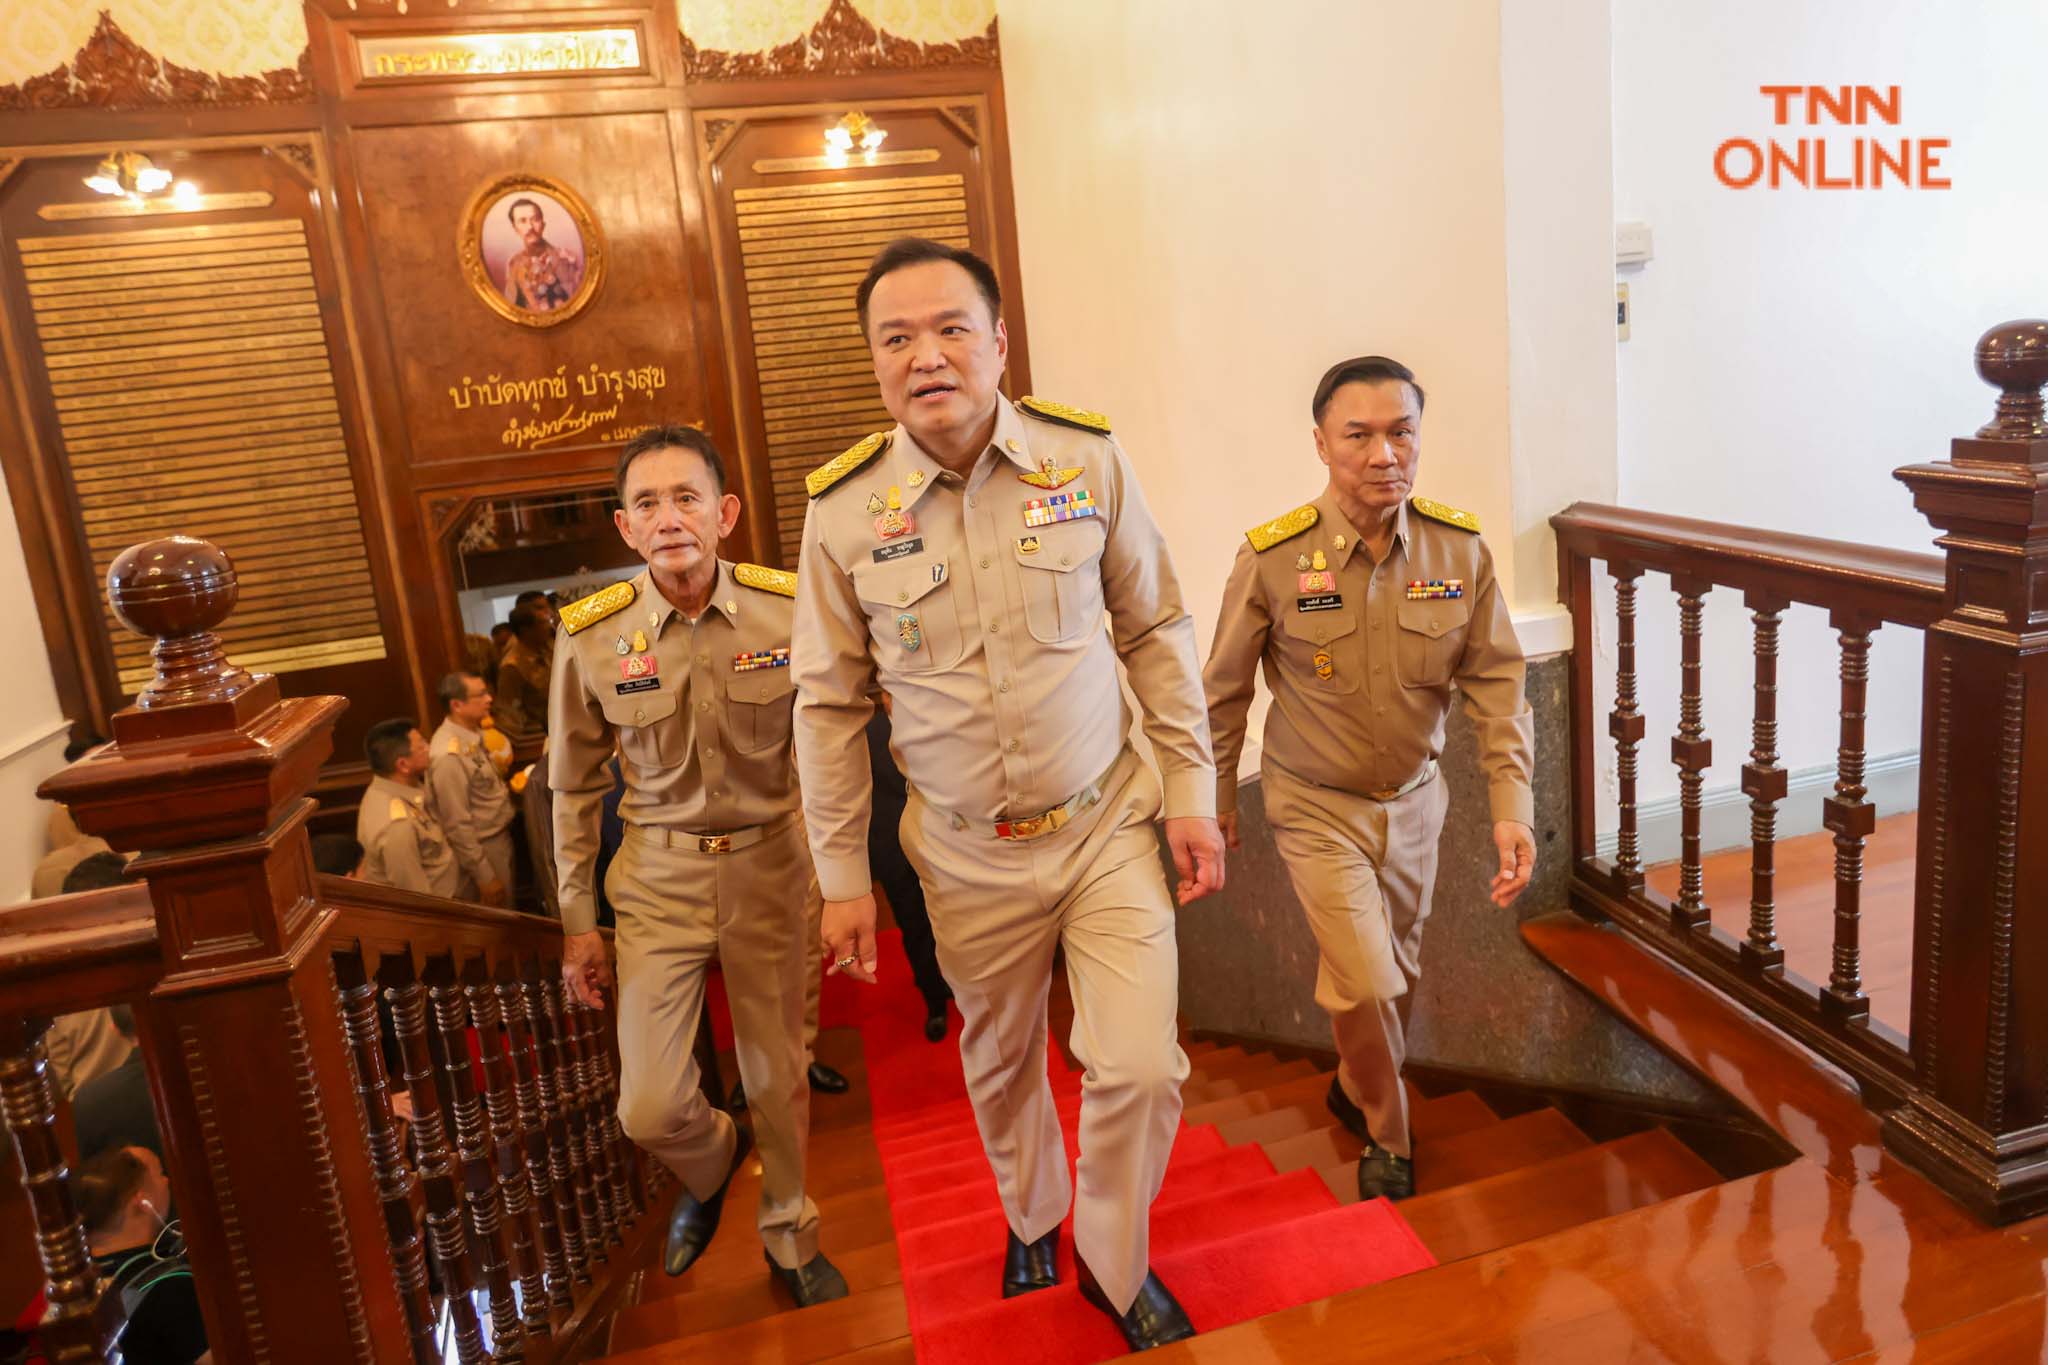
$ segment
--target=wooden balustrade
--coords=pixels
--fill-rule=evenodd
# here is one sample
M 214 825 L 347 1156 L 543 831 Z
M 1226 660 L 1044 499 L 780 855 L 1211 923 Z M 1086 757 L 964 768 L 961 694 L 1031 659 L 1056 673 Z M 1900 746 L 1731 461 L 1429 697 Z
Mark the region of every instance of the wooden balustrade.
M 561 995 L 558 923 L 313 874 L 304 825 L 340 699 L 280 697 L 275 679 L 234 668 L 212 632 L 234 605 L 233 566 L 210 544 L 176 539 L 134 548 L 115 562 L 108 591 L 117 616 L 157 640 L 158 677 L 114 723 L 115 742 L 47 781 L 42 794 L 68 803 L 82 828 L 129 852 L 135 887 L 0 910 L 0 1101 L 33 1206 L 51 1313 L 39 1334 L 53 1361 L 99 1362 L 119 1324 L 117 1298 L 102 1301 L 60 1149 L 40 1036 L 56 1013 L 131 1002 L 216 1361 L 441 1361 L 445 1335 L 460 1360 L 551 1362 L 585 1356 L 654 1235 L 674 1185 L 618 1132 L 616 1045 L 609 1015 L 568 1006 Z
M 2048 841 L 2027 833 L 2047 817 L 2048 793 L 2048 540 L 2048 431 L 2039 390 L 2048 382 L 2048 322 L 2022 321 L 1991 329 L 1976 348 L 1977 372 L 2002 392 L 1991 424 L 1952 444 L 1950 459 L 1896 470 L 1941 536 L 1942 555 L 1917 554 L 1581 503 L 1555 516 L 1563 597 L 1574 618 L 1571 718 L 1572 898 L 1580 911 L 1612 919 L 1854 1074 L 1885 1118 L 1887 1144 L 1983 1217 L 2003 1221 L 2048 1209 L 2048 1019 L 2025 1002 L 2048 987 Z M 1878 816 L 1866 787 L 1866 711 L 1871 636 L 1886 623 L 1924 631 L 1923 711 L 1911 1042 L 1870 1016 L 1861 963 L 1863 849 Z M 1777 813 L 1787 794 L 1776 705 L 1781 614 L 1795 602 L 1823 609 L 1839 641 L 1837 780 L 1822 804 L 1822 825 L 1835 836 L 1833 944 L 1827 981 L 1810 983 L 1785 966 L 1774 897 Z M 1712 755 L 1701 706 L 1703 600 L 1714 587 L 1740 591 L 1752 618 L 1754 724 L 1740 788 L 1750 798 L 1752 870 L 1748 930 L 1739 942 L 1712 925 L 1701 894 L 1701 779 Z M 1680 720 L 1671 755 L 1680 772 L 1681 860 L 1676 901 L 1645 888 L 1638 827 L 1637 752 L 1644 731 L 1637 676 L 1638 585 L 1645 573 L 1667 575 L 1680 607 Z M 1597 855 L 1593 566 L 1603 562 L 1616 587 L 1616 701 L 1605 729 L 1614 746 L 1619 837 L 1612 860 Z

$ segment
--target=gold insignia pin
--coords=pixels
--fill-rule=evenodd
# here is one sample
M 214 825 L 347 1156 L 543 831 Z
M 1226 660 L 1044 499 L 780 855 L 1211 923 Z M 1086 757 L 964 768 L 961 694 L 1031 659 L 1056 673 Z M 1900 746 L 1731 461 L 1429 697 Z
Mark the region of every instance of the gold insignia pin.
M 1334 548 L 1340 552 L 1344 550 L 1347 542 L 1345 536 L 1340 533 L 1334 537 Z
M 648 647 L 647 638 L 644 632 L 636 629 L 631 642 L 631 651 L 636 652 L 644 652 Z
M 867 512 L 872 515 L 879 515 L 884 509 L 884 504 L 880 495 L 872 492 L 867 502 Z
M 1014 453 L 1021 451 L 1021 444 L 1014 438 L 1008 438 L 1005 443 L 1008 450 Z
M 1309 567 L 1317 571 L 1325 570 L 1328 566 L 1328 561 L 1322 550 L 1318 549 L 1314 553 Z
M 1032 486 L 1047 490 L 1055 490 L 1079 477 L 1084 471 L 1079 467 L 1061 467 L 1050 457 L 1041 461 L 1037 471 L 1018 474 L 1020 480 Z
M 1297 555 L 1296 566 L 1298 571 L 1308 571 L 1312 565 L 1309 557 L 1305 552 Z
M 1327 681 L 1333 677 L 1334 669 L 1333 658 L 1327 649 L 1319 649 L 1315 654 L 1313 660 L 1315 671 L 1318 677 Z
M 888 490 L 887 501 L 887 509 L 893 511 L 900 510 L 902 505 L 902 497 L 900 487 L 892 485 Z
M 914 469 L 908 474 L 907 481 L 911 487 L 921 486 L 925 479 L 925 475 L 922 470 Z
M 735 600 L 728 599 L 724 605 L 724 610 L 728 615 L 735 614 L 737 609 L 737 604 Z
M 1040 539 L 1036 536 L 1026 536 L 1018 538 L 1017 545 L 1019 553 L 1029 555 L 1038 553 L 1041 547 Z

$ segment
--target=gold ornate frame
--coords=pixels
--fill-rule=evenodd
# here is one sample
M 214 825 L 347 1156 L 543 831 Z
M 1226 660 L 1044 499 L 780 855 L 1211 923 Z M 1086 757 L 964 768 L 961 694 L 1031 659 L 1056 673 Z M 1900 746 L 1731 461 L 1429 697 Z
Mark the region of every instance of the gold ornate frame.
M 546 176 L 516 173 L 494 179 L 477 190 L 466 206 L 456 248 L 466 279 L 477 296 L 499 316 L 519 326 L 538 328 L 554 327 L 580 314 L 596 296 L 604 280 L 607 252 L 598 223 L 585 201 L 564 183 Z M 547 194 L 566 206 L 574 219 L 584 245 L 583 281 L 576 295 L 562 309 L 546 313 L 526 312 L 508 303 L 486 269 L 480 249 L 484 215 L 505 197 L 521 191 L 536 191 Z

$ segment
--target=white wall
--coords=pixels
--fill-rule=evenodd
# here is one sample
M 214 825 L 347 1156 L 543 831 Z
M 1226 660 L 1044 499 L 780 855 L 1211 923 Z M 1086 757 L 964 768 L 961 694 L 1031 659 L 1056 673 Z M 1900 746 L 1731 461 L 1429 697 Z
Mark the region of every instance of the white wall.
M 0 906 L 27 898 L 32 871 L 47 848 L 48 806 L 35 797 L 35 786 L 61 766 L 69 728 L 60 710 L 35 604 L 28 591 L 0 592 L 0 639 L 16 642 L 0 671 L 0 688 L 9 704 L 0 710 Z M 26 586 L 29 579 L 12 506 L 0 513 L 0 582 Z
M 1323 485 L 1307 408 L 1316 379 L 1336 359 L 1377 350 L 1411 364 L 1429 392 L 1419 488 L 1500 528 L 1513 524 L 1507 410 L 1507 307 L 1498 20 L 1491 0 L 1393 7 L 1324 0 L 1253 6 L 1219 0 L 1032 0 L 1001 9 L 1006 93 L 1034 391 L 1110 414 L 1169 539 L 1206 652 L 1221 588 L 1244 528 L 1314 496 Z M 1518 564 L 1504 551 L 1500 573 L 1513 591 Z
M 1889 471 L 1908 462 L 1947 458 L 1949 438 L 1970 433 L 1990 415 L 1994 393 L 1973 375 L 1970 348 L 1988 325 L 2048 311 L 2048 258 L 2038 227 L 2048 213 L 2034 120 L 2019 116 L 2039 107 L 2038 54 L 2048 48 L 2048 10 L 2035 0 L 1979 0 L 1955 7 L 1849 0 L 1728 0 L 1710 7 L 1634 2 L 1613 5 L 1615 216 L 1652 224 L 1656 259 L 1625 275 L 1633 297 L 1632 338 L 1619 346 L 1620 501 L 1628 506 L 1930 552 L 1933 533 Z M 1949 138 L 1950 191 L 1729 190 L 1713 177 L 1712 152 L 1727 137 L 1852 136 L 1858 129 L 1773 127 L 1763 83 L 1901 85 L 1901 125 L 1872 134 Z M 1780 696 L 1783 763 L 1792 769 L 1833 764 L 1837 735 L 1836 645 L 1824 622 L 1808 611 L 1787 624 Z M 1750 625 L 1740 603 L 1723 591 L 1710 598 L 1707 630 L 1708 732 L 1718 747 L 1708 789 L 1734 784 L 1749 746 Z M 1677 790 L 1665 740 L 1677 723 L 1676 614 L 1665 579 L 1644 579 L 1642 683 L 1649 721 L 1641 794 L 1647 802 Z M 1880 631 L 1872 659 L 1869 752 L 1876 758 L 1917 750 L 1920 635 L 1894 627 Z M 1602 638 L 1602 671 L 1612 669 L 1611 629 Z

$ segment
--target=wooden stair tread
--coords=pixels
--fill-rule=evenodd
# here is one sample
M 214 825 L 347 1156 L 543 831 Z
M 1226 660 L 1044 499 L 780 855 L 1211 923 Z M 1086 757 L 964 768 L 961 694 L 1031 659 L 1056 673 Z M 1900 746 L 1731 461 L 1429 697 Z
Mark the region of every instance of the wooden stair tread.
M 728 1281 L 703 1285 L 684 1292 L 652 1297 L 621 1312 L 614 1322 L 612 1350 L 625 1350 L 729 1327 L 794 1310 L 794 1304 L 769 1275 L 757 1249 L 752 1278 L 737 1273 Z M 847 1280 L 851 1293 L 901 1285 L 901 1271 L 897 1249 L 892 1240 L 844 1252 L 821 1248 Z M 656 1267 L 649 1275 L 666 1279 Z
M 1199 1059 L 1190 1058 L 1190 1080 L 1212 1081 L 1256 1071 L 1278 1060 L 1268 1055 L 1233 1047 L 1211 1053 Z
M 909 1335 L 907 1308 L 900 1284 L 851 1294 L 844 1299 L 693 1335 L 672 1339 L 603 1357 L 620 1365 L 663 1365 L 709 1361 L 784 1362 L 815 1361 L 886 1344 Z
M 1715 1185 L 1720 1176 L 1667 1130 L 1655 1128 L 1457 1186 L 1418 1195 L 1400 1204 L 1400 1212 L 1441 1263 L 1522 1242 Z M 1356 1199 L 1355 1166 L 1338 1169 L 1350 1183 L 1350 1199 Z M 1332 1185 L 1342 1199 L 1341 1185 Z
M 1490 1127 L 1429 1140 L 1418 1139 L 1415 1149 L 1417 1192 L 1435 1192 L 1509 1172 L 1592 1146 L 1591 1140 L 1559 1111 L 1545 1107 L 1504 1119 Z
M 1330 1072 L 1257 1096 L 1243 1096 L 1219 1104 L 1253 1101 L 1250 1113 L 1212 1120 L 1226 1143 L 1258 1142 L 1265 1146 L 1336 1126 L 1338 1122 L 1327 1106 Z M 1457 1092 L 1432 1099 L 1421 1096 L 1410 1086 L 1410 1130 L 1418 1143 L 1497 1123 L 1497 1116 L 1470 1092 Z
M 1217 1079 L 1192 1076 L 1183 1089 L 1184 1104 L 1190 1106 L 1257 1090 L 1268 1089 L 1317 1074 L 1315 1064 L 1305 1060 L 1281 1062 L 1268 1057 L 1267 1065 Z
M 1184 1107 L 1182 1118 L 1190 1127 L 1212 1122 L 1218 1124 L 1302 1102 L 1313 1102 L 1319 1105 L 1327 1093 L 1331 1072 L 1280 1081 L 1270 1089 L 1260 1089 Z

